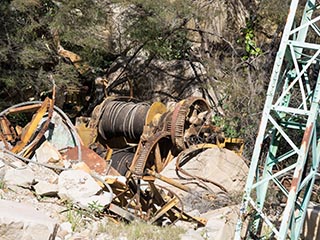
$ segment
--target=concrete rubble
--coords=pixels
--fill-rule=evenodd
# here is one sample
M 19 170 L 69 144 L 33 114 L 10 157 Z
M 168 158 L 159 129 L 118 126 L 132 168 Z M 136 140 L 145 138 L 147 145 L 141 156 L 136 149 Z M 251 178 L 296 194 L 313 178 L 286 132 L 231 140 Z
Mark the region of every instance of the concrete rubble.
M 60 198 L 64 199 L 68 199 L 73 201 L 77 201 L 77 199 L 86 198 L 90 197 L 96 194 L 100 191 L 101 191 L 101 188 L 97 182 L 87 173 L 83 171 L 79 170 L 68 170 L 70 171 L 66 171 L 62 172 L 59 176 L 58 183 L 58 194 Z
M 40 181 L 32 187 L 34 188 L 36 194 L 42 196 L 57 196 L 58 192 L 58 185 L 56 184 L 49 183 L 45 181 Z

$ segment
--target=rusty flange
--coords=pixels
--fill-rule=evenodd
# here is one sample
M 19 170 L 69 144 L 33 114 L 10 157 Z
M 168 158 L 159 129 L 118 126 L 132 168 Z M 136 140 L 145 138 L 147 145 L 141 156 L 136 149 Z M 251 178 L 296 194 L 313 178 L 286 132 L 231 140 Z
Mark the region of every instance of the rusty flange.
M 169 132 L 162 131 L 156 133 L 150 137 L 146 140 L 142 140 L 139 144 L 134 158 L 132 164 L 130 168 L 133 173 L 139 176 L 142 176 L 144 172 L 146 166 L 150 166 L 154 165 L 157 172 L 160 172 L 165 166 L 170 159 L 168 156 L 173 145 L 171 141 Z
M 190 118 L 190 117 L 194 110 L 198 113 L 206 111 L 209 111 L 209 106 L 207 102 L 202 98 L 196 97 L 189 97 L 188 99 L 180 101 L 175 107 L 172 114 L 171 129 L 170 134 L 171 132 L 171 137 L 173 142 L 178 149 L 179 150 L 184 150 L 186 147 L 184 139 L 184 134 L 186 129 L 189 128 L 190 124 L 186 120 Z

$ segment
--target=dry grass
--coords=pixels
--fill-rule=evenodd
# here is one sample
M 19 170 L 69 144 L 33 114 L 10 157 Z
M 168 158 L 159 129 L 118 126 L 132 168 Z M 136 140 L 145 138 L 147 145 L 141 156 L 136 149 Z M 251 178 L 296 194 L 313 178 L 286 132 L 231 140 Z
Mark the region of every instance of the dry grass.
M 159 240 L 176 239 L 180 239 L 179 235 L 186 231 L 181 228 L 172 226 L 161 227 L 138 221 L 139 222 L 134 222 L 129 224 L 121 223 L 116 224 L 111 222 L 107 230 L 108 234 L 112 236 L 115 240 L 121 236 L 125 237 L 129 240 L 137 240 L 135 239 L 144 240 Z

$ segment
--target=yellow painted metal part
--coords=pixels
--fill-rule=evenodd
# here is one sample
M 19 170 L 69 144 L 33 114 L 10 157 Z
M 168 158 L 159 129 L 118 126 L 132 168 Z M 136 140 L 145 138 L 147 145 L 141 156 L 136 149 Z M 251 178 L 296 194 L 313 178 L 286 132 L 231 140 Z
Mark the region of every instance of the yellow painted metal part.
M 242 155 L 244 146 L 244 140 L 240 138 L 225 138 L 223 143 L 218 144 L 218 146 L 222 148 L 226 148 L 234 152 L 238 155 Z
M 147 173 L 152 176 L 160 180 L 165 182 L 178 188 L 187 192 L 189 192 L 191 189 L 187 186 L 183 185 L 180 183 L 176 181 L 171 178 L 166 177 L 154 171 L 147 169 Z M 143 179 L 145 180 L 145 176 Z
M 178 199 L 175 197 L 173 198 L 162 207 L 150 221 L 152 223 L 153 223 L 163 215 L 179 203 L 179 199 Z
M 81 139 L 82 139 L 84 146 L 88 147 L 96 141 L 96 138 L 98 134 L 97 132 L 97 128 L 92 128 L 86 127 L 84 123 L 82 123 L 77 126 L 76 127 L 77 132 Z
M 167 109 L 165 105 L 163 103 L 159 102 L 156 102 L 151 105 L 146 117 L 145 124 L 148 125 L 152 122 L 157 121 L 155 122 L 159 121 L 161 115 L 167 111 Z
M 30 140 L 32 136 L 35 132 L 38 126 L 38 125 L 45 114 L 50 107 L 51 104 L 53 104 L 52 100 L 48 98 L 46 98 L 43 102 L 41 106 L 38 110 L 33 117 L 31 121 L 26 128 L 23 133 L 20 140 L 17 145 L 14 146 L 11 151 L 14 153 L 17 153 L 21 151 L 27 144 Z

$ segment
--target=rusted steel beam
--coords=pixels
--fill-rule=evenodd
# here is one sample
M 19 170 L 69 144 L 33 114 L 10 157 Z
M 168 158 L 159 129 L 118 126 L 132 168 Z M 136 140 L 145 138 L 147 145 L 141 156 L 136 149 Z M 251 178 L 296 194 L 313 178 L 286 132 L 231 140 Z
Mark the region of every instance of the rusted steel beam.
M 170 178 L 164 176 L 154 171 L 148 169 L 147 172 L 150 175 L 160 180 L 165 182 L 182 190 L 188 192 L 190 191 L 190 188 L 186 186 L 181 184 L 182 183 L 177 182 Z
M 179 199 L 178 199 L 174 197 L 163 206 L 150 221 L 152 223 L 156 222 L 156 221 L 171 209 L 179 203 Z
M 12 151 L 13 153 L 17 153 L 21 151 L 28 143 L 35 132 L 38 126 L 38 125 L 45 114 L 50 107 L 51 103 L 49 102 L 52 101 L 48 98 L 46 98 L 43 102 L 41 106 L 38 110 L 33 117 L 33 118 L 29 124 L 26 128 L 21 137 L 21 139 L 19 143 L 13 147 Z

